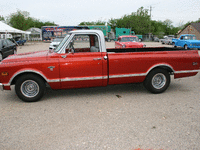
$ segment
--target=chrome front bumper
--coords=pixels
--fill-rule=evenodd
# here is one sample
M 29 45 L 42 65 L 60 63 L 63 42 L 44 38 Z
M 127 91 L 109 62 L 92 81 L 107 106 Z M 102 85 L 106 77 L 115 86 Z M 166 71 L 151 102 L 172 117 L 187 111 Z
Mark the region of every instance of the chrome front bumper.
M 3 90 L 3 85 L 4 84 L 0 83 L 0 90 L 3 91 L 4 89 Z

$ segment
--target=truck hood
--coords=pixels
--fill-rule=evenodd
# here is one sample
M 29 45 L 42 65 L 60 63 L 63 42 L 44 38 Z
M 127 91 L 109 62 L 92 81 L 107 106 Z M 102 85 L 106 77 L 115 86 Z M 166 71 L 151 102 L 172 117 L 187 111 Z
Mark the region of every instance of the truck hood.
M 9 63 L 16 62 L 31 61 L 37 61 L 42 59 L 46 59 L 48 52 L 48 50 L 44 50 L 46 51 L 41 51 L 26 53 L 17 54 L 8 56 L 8 57 L 1 61 L 1 63 Z
M 200 40 L 188 40 L 188 42 L 193 43 L 200 43 Z
M 143 47 L 144 44 L 139 42 L 120 42 L 120 44 L 124 45 L 122 44 L 126 45 L 127 49 L 129 47 L 140 46 L 138 47 Z

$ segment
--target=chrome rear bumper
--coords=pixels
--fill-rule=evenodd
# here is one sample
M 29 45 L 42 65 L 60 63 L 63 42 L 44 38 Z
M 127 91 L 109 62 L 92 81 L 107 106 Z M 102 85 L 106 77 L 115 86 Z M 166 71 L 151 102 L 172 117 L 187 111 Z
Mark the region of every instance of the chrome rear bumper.
M 3 85 L 4 84 L 0 83 L 0 90 L 3 91 L 4 89 L 3 90 Z

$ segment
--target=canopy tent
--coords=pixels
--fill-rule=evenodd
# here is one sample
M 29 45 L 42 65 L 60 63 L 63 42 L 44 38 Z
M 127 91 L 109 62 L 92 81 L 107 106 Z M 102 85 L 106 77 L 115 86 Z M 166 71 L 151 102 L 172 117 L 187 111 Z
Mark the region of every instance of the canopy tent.
M 24 31 L 17 29 L 14 28 L 6 24 L 1 21 L 0 22 L 0 34 L 1 32 L 8 33 L 15 33 L 26 34 L 30 34 L 31 32 Z

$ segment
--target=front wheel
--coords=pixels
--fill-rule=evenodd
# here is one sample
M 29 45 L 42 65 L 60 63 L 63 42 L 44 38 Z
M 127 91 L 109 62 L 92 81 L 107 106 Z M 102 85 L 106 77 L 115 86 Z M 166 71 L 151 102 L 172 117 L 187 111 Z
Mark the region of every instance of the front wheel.
M 29 102 L 35 102 L 41 99 L 43 96 L 46 88 L 45 83 L 42 78 L 39 77 L 35 75 L 31 74 L 26 74 L 28 75 L 24 75 L 17 79 L 15 86 L 15 91 L 17 95 L 22 101 Z
M 169 72 L 163 69 L 155 69 L 151 71 L 147 76 L 144 82 L 144 85 L 147 90 L 151 92 L 156 94 L 164 92 L 168 87 L 170 83 L 170 77 Z

